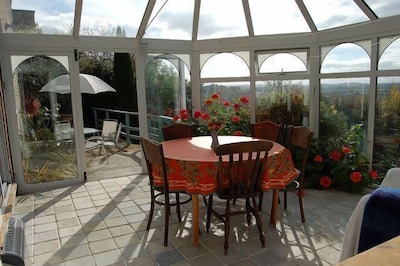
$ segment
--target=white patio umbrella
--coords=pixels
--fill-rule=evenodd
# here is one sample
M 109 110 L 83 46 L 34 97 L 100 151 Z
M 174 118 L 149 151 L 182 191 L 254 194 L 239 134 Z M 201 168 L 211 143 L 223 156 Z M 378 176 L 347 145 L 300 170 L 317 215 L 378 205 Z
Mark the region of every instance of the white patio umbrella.
M 114 89 L 102 80 L 95 76 L 87 74 L 79 74 L 79 77 L 81 93 L 91 94 L 95 94 L 103 92 L 116 92 Z M 62 94 L 66 94 L 71 92 L 70 87 L 70 78 L 69 73 L 58 77 L 52 80 L 42 87 L 39 92 L 54 92 Z

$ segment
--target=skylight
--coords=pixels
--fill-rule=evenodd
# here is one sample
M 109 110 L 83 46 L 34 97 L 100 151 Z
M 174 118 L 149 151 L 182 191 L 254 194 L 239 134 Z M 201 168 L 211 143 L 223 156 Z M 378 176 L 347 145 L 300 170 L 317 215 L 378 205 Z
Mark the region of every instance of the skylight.
M 80 35 L 103 36 L 116 36 L 117 28 L 121 29 L 119 36 L 137 37 L 139 27 L 144 30 L 143 38 L 188 40 L 198 40 L 278 34 L 296 33 L 330 29 L 368 21 L 400 14 L 400 0 L 353 0 L 278 0 L 184 0 L 157 0 L 153 1 L 141 0 L 82 0 L 82 7 L 76 5 L 75 0 L 56 1 L 38 0 L 34 1 L 18 0 L 11 1 L 14 21 L 11 26 L 12 30 L 6 32 L 17 32 L 41 34 L 56 34 L 69 35 L 73 32 Z M 81 10 L 81 17 L 74 18 L 76 10 Z M 146 7 L 151 14 L 145 19 Z

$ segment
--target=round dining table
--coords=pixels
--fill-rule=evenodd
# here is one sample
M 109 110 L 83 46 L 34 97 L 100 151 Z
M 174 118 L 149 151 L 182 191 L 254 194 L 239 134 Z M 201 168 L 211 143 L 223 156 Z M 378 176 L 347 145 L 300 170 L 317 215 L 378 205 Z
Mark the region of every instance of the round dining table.
M 175 139 L 162 142 L 164 155 L 166 162 L 168 180 L 170 191 L 185 191 L 191 195 L 192 199 L 193 231 L 194 245 L 198 246 L 199 224 L 199 195 L 209 195 L 217 190 L 218 157 L 211 147 L 212 140 L 211 136 L 196 136 L 198 137 Z M 270 224 L 275 226 L 277 218 L 278 196 L 279 189 L 283 189 L 299 175 L 293 163 L 290 151 L 279 143 L 273 142 L 273 146 L 268 155 L 267 166 L 261 182 L 262 190 L 265 191 L 274 190 L 272 204 Z M 218 136 L 218 140 L 220 145 L 239 142 L 250 141 L 256 141 L 261 139 L 244 136 Z M 155 182 L 161 182 L 161 180 L 155 180 Z

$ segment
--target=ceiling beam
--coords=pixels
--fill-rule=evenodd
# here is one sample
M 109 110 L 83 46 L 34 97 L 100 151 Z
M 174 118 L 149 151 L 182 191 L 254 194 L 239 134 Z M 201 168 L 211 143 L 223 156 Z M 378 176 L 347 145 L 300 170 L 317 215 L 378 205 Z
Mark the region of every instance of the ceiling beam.
M 311 17 L 310 12 L 309 14 L 308 10 L 304 4 L 305 3 L 301 0 L 295 0 L 301 12 L 309 27 L 311 31 L 312 32 L 316 32 L 318 31 L 316 26 L 314 22 Z
M 246 22 L 248 30 L 249 37 L 254 37 L 254 27 L 253 27 L 251 14 L 248 0 L 242 0 L 243 7 L 244 11 L 245 19 L 246 17 Z
M 201 0 L 195 0 L 194 11 L 193 17 L 192 34 L 192 41 L 197 41 L 198 35 L 199 21 L 199 17 L 201 4 Z
M 72 36 L 76 39 L 80 38 L 79 37 L 80 22 L 81 22 L 82 9 L 83 1 L 81 0 L 76 0 L 75 7 L 74 23 L 73 28 Z
M 373 21 L 378 19 L 377 15 L 372 11 L 370 7 L 366 4 L 364 0 L 353 0 L 358 6 L 367 16 L 369 19 Z
M 138 42 L 139 43 L 140 43 L 143 37 L 148 26 L 149 20 L 155 5 L 156 0 L 149 0 L 147 5 L 141 22 L 138 30 L 136 38 Z

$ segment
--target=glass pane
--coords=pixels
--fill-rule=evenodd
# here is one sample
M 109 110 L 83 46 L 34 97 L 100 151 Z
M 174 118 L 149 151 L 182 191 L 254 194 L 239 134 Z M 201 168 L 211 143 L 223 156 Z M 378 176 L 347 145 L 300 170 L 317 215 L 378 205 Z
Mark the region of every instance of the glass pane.
M 343 130 L 349 129 L 352 126 L 358 124 L 364 124 L 364 130 L 367 130 L 368 112 L 368 99 L 370 79 L 368 78 L 342 78 L 338 79 L 321 79 L 320 104 L 320 138 L 327 138 L 336 136 L 343 133 Z
M 278 1 L 274 0 L 250 0 L 249 2 L 255 35 L 277 34 L 284 33 L 306 32 L 310 32 L 310 29 L 294 0 L 282 0 Z M 286 14 L 283 17 L 282 14 Z
M 182 0 L 168 0 L 164 6 L 165 1 L 157 1 L 152 13 L 152 16 L 150 20 L 150 24 L 146 30 L 145 38 L 178 39 L 183 40 L 191 40 L 192 36 L 192 29 L 194 6 L 194 1 L 192 0 L 180 1 Z
M 207 125 L 210 120 L 220 121 L 224 127 L 220 130 L 220 134 L 225 135 L 250 135 L 250 112 L 251 104 L 249 100 L 250 85 L 249 82 L 219 82 L 217 83 L 209 83 L 201 84 L 201 112 L 208 115 L 209 119 L 204 119 L 204 116 L 200 120 L 200 124 L 204 125 L 206 128 L 197 129 L 197 134 L 208 134 Z
M 370 58 L 366 51 L 363 48 L 356 44 L 350 43 L 345 43 L 337 46 L 331 50 L 323 60 L 321 67 L 321 73 L 341 73 L 346 72 L 369 71 L 370 69 Z
M 250 75 L 249 67 L 242 58 L 234 54 L 228 53 L 220 53 L 222 54 L 217 54 L 208 59 L 207 61 L 203 66 L 201 70 L 201 78 L 224 77 L 246 77 Z
M 378 85 L 375 112 L 374 150 L 373 155 L 374 161 L 380 164 L 385 169 L 398 166 L 400 162 L 400 104 L 399 106 L 400 98 L 400 77 L 393 76 L 395 77 L 378 77 Z
M 368 4 L 372 11 L 379 17 L 386 17 L 400 14 L 400 0 L 392 0 L 388 1 L 376 0 L 364 0 L 365 3 Z
M 304 62 L 300 58 L 293 54 L 287 53 L 279 53 L 277 54 L 266 55 L 267 57 L 264 62 L 260 62 L 261 66 L 259 72 L 260 73 L 273 73 L 288 72 L 292 72 L 307 71 L 307 68 Z M 264 55 L 259 55 L 259 61 Z M 302 53 L 305 54 L 307 53 Z
M 46 34 L 63 34 L 70 35 L 72 32 L 74 18 L 75 2 L 74 0 L 57 1 L 39 0 L 32 1 L 20 0 L 15 0 L 11 1 L 13 11 L 12 9 L 13 20 L 12 27 L 14 32 Z
M 174 115 L 178 114 L 181 109 L 191 109 L 191 94 L 190 77 L 189 72 L 183 61 L 177 58 L 156 57 L 149 62 L 145 69 L 146 96 L 148 120 L 149 134 L 152 139 L 158 140 L 162 140 L 161 128 L 164 126 L 172 123 Z
M 282 125 L 301 125 L 308 126 L 309 120 L 308 121 L 309 113 L 309 80 L 287 80 L 283 81 L 256 81 L 256 99 L 257 103 L 256 108 L 256 121 L 259 122 L 269 120 Z
M 348 1 L 326 0 L 323 1 L 319 0 L 303 0 L 304 3 L 317 27 L 318 30 L 321 30 L 348 25 L 361 22 L 368 21 L 368 18 L 363 12 L 355 3 L 354 1 Z
M 238 0 L 202 0 L 201 2 L 199 22 L 198 39 L 211 39 L 229 37 L 249 36 L 243 9 L 242 1 Z
M 378 65 L 378 69 L 381 70 L 400 69 L 400 39 L 397 39 L 388 46 L 384 51 L 379 60 Z
M 73 125 L 73 121 L 69 120 L 72 117 L 63 117 L 62 114 L 66 113 L 71 114 L 71 98 L 70 93 L 60 94 L 54 92 L 40 91 L 48 82 L 61 75 L 68 73 L 68 69 L 58 61 L 52 58 L 45 56 L 40 56 L 28 57 L 22 61 L 16 56 L 12 56 L 12 62 L 21 61 L 16 67 L 14 73 L 14 92 L 17 109 L 18 129 L 24 176 L 24 180 L 26 184 L 41 183 L 73 178 L 77 178 L 77 162 L 74 142 Z
M 117 36 L 136 37 L 137 32 L 145 10 L 148 1 L 142 0 L 130 1 L 132 0 L 115 0 L 111 1 L 103 0 L 83 0 L 82 17 L 80 27 L 80 35 L 107 36 Z M 117 31 L 118 27 L 120 31 Z

